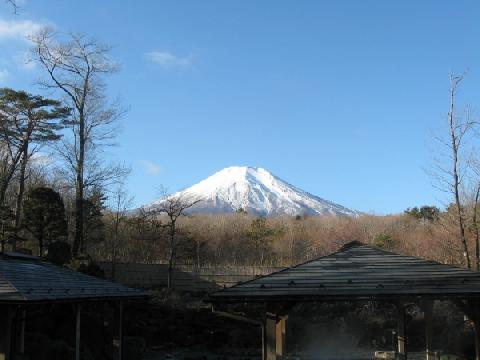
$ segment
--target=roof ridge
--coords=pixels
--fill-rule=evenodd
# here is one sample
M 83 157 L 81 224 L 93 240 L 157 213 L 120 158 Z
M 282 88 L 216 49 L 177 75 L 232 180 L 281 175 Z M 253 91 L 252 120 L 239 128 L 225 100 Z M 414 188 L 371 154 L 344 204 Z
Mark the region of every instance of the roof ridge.
M 261 275 L 252 279 L 243 282 L 239 282 L 233 286 L 217 291 L 219 292 L 236 287 L 237 286 L 247 284 L 254 281 L 270 276 L 290 270 L 310 263 L 316 261 L 333 256 L 346 251 L 354 247 L 362 247 L 360 246 L 370 247 L 365 244 L 355 240 L 342 246 L 336 251 L 332 253 L 311 259 L 304 262 L 289 267 L 285 267 L 284 269 L 267 274 Z M 345 245 L 352 244 L 354 243 L 359 245 L 350 246 L 344 249 Z
M 452 265 L 446 264 L 441 263 L 434 260 L 425 259 L 414 256 L 401 254 L 391 251 L 386 250 L 379 247 L 368 244 L 363 243 L 357 240 L 355 240 L 341 246 L 338 250 L 329 254 L 317 257 L 295 265 L 267 274 L 261 275 L 249 280 L 243 282 L 239 282 L 233 286 L 223 289 L 222 289 L 217 292 L 222 292 L 229 289 L 256 281 L 260 279 L 288 271 L 308 264 L 316 261 L 320 261 L 326 258 L 332 257 L 337 255 L 348 251 L 354 248 L 358 248 L 362 247 L 367 248 L 386 254 L 413 259 L 426 262 L 433 264 L 442 266 L 461 270 L 465 270 L 471 273 L 479 273 L 472 270 Z

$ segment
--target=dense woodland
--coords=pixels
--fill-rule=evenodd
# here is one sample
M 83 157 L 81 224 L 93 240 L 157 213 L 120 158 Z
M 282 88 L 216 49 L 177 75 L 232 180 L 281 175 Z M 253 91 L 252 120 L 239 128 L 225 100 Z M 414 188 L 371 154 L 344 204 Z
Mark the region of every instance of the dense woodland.
M 480 173 L 473 149 L 478 139 L 478 123 L 470 111 L 457 111 L 457 90 L 463 80 L 463 76 L 450 75 L 450 99 L 444 133 L 438 137 L 438 148 L 431 167 L 432 180 L 450 196 L 445 211 L 431 206 L 408 209 L 402 214 L 383 216 L 363 215 L 355 218 L 308 216 L 261 218 L 240 210 L 234 214 L 216 215 L 196 214 L 186 216 L 185 212 L 192 205 L 180 199 L 166 196 L 164 205 L 156 209 L 131 210 L 133 195 L 124 190 L 130 171 L 121 161 L 110 162 L 107 150 L 116 145 L 115 138 L 126 107 L 117 100 L 107 98 L 107 78 L 120 69 L 110 57 L 110 48 L 98 41 L 82 35 L 61 36 L 45 29 L 31 37 L 31 57 L 43 71 L 43 78 L 29 90 L 0 88 L 0 244 L 3 251 L 25 251 L 63 263 L 78 259 L 98 261 L 168 263 L 172 270 L 179 263 L 199 266 L 232 265 L 290 265 L 334 251 L 343 243 L 355 240 L 404 253 L 476 269 L 480 266 L 478 203 L 480 195 Z

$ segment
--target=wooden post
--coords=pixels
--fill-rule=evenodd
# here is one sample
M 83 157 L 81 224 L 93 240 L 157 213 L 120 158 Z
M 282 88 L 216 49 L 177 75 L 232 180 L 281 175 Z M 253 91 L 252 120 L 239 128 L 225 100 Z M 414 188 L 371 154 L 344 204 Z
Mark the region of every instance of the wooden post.
M 113 352 L 113 360 L 122 360 L 123 331 L 123 301 L 119 301 L 114 308 L 114 321 Z
M 475 349 L 475 358 L 476 360 L 480 360 L 480 323 L 479 325 L 477 321 L 474 321 L 474 325 Z
M 80 303 L 76 305 L 76 321 L 75 342 L 75 360 L 80 360 L 80 350 L 81 330 L 81 305 Z
M 435 354 L 433 350 L 433 301 L 425 301 L 423 304 L 424 314 L 425 328 L 426 350 L 426 360 L 435 360 Z
M 16 353 L 20 354 L 24 354 L 25 352 L 25 328 L 26 316 L 26 312 L 25 308 L 21 307 L 20 306 L 17 310 L 17 316 L 18 316 L 16 325 L 15 327 L 16 335 L 15 347 Z
M 473 324 L 474 328 L 475 354 L 475 359 L 480 360 L 480 303 L 479 299 L 475 298 L 468 298 L 463 300 L 462 299 L 458 300 L 458 299 L 453 300 L 453 302 L 458 308 L 464 312 L 464 313 Z
M 271 313 L 267 312 L 265 322 L 265 341 L 264 360 L 276 360 L 276 315 Z
M 455 303 L 464 313 L 470 320 L 473 324 L 474 328 L 475 354 L 475 359 L 480 360 L 480 299 L 474 298 L 469 298 L 464 302 L 460 300 L 455 302 Z
M 278 360 L 282 360 L 286 359 L 286 319 L 283 317 L 276 319 L 276 359 Z
M 265 324 L 263 330 L 262 343 L 263 347 L 262 352 L 263 353 L 262 360 L 282 360 L 286 359 L 286 322 L 287 316 L 277 314 L 277 309 L 273 308 L 271 311 L 267 311 L 266 315 Z
M 407 345 L 406 328 L 405 309 L 404 304 L 400 301 L 397 305 L 398 320 L 397 343 L 397 350 L 400 360 L 407 360 L 407 348 L 406 350 Z
M 12 324 L 14 312 L 11 306 L 6 306 L 0 307 L 0 360 L 11 360 L 11 356 L 12 330 Z

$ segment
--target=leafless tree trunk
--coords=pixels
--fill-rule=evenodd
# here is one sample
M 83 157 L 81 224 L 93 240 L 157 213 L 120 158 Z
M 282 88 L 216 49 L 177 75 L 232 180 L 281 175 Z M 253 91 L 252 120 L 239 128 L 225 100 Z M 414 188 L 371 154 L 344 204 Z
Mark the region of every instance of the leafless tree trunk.
M 186 210 L 197 204 L 200 200 L 189 201 L 177 196 L 172 195 L 170 196 L 164 196 L 164 198 L 155 209 L 158 214 L 164 214 L 168 217 L 168 222 L 165 226 L 168 234 L 168 268 L 167 285 L 168 289 L 171 289 L 173 285 L 173 273 L 178 255 L 177 250 L 178 245 L 177 240 L 177 219 L 182 216 Z
M 473 210 L 472 223 L 475 239 L 475 252 L 476 270 L 480 272 L 480 234 L 477 220 L 478 216 L 478 210 L 480 195 L 480 183 L 478 183 L 476 189 L 474 202 L 473 206 Z
M 71 139 L 62 141 L 62 145 L 59 149 L 60 156 L 64 159 L 73 174 L 73 179 L 75 186 L 75 231 L 73 245 L 73 256 L 78 255 L 79 251 L 84 248 L 84 214 L 83 207 L 86 188 L 96 182 L 103 183 L 110 180 L 121 178 L 126 174 L 121 171 L 115 172 L 110 168 L 104 169 L 94 155 L 95 149 L 108 143 L 117 134 L 112 126 L 123 112 L 107 106 L 105 99 L 105 87 L 102 81 L 104 76 L 116 71 L 118 67 L 108 58 L 109 47 L 102 45 L 95 40 L 89 40 L 80 35 L 71 35 L 70 40 L 62 43 L 56 42 L 51 31 L 45 30 L 36 35 L 31 39 L 34 44 L 34 54 L 41 65 L 47 72 L 49 80 L 42 82 L 43 86 L 49 89 L 59 90 L 65 96 L 74 112 L 69 124 L 72 131 Z M 90 160 L 94 162 L 94 166 L 88 167 L 86 163 Z M 90 172 L 90 176 L 85 173 Z
M 113 194 L 114 205 L 113 209 L 113 237 L 111 240 L 111 264 L 112 280 L 115 280 L 116 273 L 117 255 L 120 244 L 120 232 L 127 220 L 127 214 L 128 208 L 131 204 L 133 200 L 127 193 L 124 189 L 122 184 L 119 184 L 117 188 Z
M 456 119 L 455 108 L 455 98 L 459 83 L 463 80 L 463 76 L 457 76 L 451 75 L 450 80 L 450 109 L 448 115 L 448 119 L 450 142 L 452 165 L 451 176 L 452 174 L 452 186 L 456 208 L 458 227 L 459 238 L 463 249 L 463 254 L 467 268 L 471 269 L 471 262 L 465 233 L 465 229 L 463 207 L 460 197 L 459 161 L 459 150 L 464 136 L 471 127 L 471 123 L 461 123 Z
M 12 250 L 15 251 L 16 249 L 16 240 L 18 237 L 18 233 L 20 228 L 21 222 L 21 216 L 25 185 L 27 163 L 30 155 L 28 149 L 28 144 L 24 147 L 20 166 L 20 170 L 18 184 L 18 191 L 16 200 L 15 213 L 14 237 L 15 241 L 12 245 Z

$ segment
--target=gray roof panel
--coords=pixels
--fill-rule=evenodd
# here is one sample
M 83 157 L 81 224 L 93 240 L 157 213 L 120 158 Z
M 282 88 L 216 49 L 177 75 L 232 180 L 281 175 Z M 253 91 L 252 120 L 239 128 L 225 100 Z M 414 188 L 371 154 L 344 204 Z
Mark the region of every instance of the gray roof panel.
M 94 277 L 63 267 L 57 266 L 39 259 L 24 258 L 2 254 L 0 258 L 0 302 L 31 302 L 54 301 L 100 300 L 136 298 L 147 297 L 146 293 L 138 289 L 131 288 L 112 282 Z
M 290 268 L 248 281 L 214 293 L 210 297 L 212 301 L 284 301 L 370 299 L 421 296 L 436 298 L 480 296 L 480 273 L 427 260 L 393 253 L 355 242 L 334 253 Z

